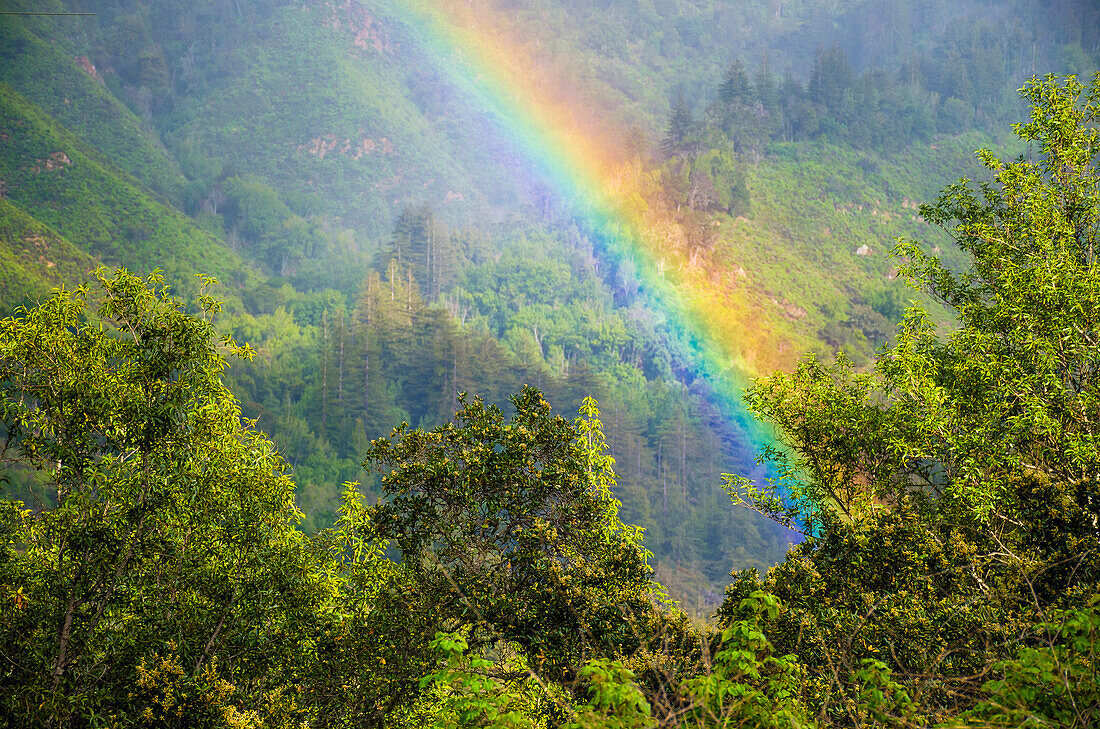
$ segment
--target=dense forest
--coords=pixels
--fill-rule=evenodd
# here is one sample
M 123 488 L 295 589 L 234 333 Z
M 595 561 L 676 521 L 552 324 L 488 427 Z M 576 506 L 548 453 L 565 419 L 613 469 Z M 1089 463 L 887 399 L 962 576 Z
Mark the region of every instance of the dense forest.
M 1096 672 L 1097 499 L 1096 172 L 1100 11 L 1082 2 L 778 2 L 522 0 L 329 2 L 12 2 L 0 19 L 0 287 L 4 457 L 0 568 L 0 725 L 369 726 L 1093 725 L 1100 720 Z M 475 44 L 425 32 L 430 13 L 516 60 L 512 78 L 563 104 L 563 126 L 600 144 L 615 215 L 642 230 L 634 259 L 615 246 L 624 224 L 609 225 L 508 133 L 518 98 L 486 92 Z
M 754 412 L 781 427 L 783 447 L 764 451 L 780 476 L 770 484 L 729 476 L 733 498 L 803 533 L 805 539 L 763 577 L 753 568 L 736 573 L 713 623 L 691 622 L 654 579 L 638 528 L 621 522 L 614 471 L 596 401 L 586 398 L 575 421 L 554 415 L 542 392 L 528 385 L 511 398 L 512 414 L 462 394 L 452 421 L 430 430 L 401 426 L 365 447 L 366 464 L 380 472 L 383 498 L 368 506 L 354 483 L 345 488 L 336 523 L 309 536 L 300 529 L 289 465 L 252 425 L 221 380 L 226 354 L 250 360 L 256 352 L 216 333 L 210 321 L 220 307 L 203 279 L 195 315 L 167 295 L 161 276 L 97 273 L 98 286 L 63 291 L 2 323 L 5 447 L 17 468 L 35 469 L 56 493 L 56 506 L 35 511 L 4 501 L 3 709 L 7 724 L 186 726 L 863 726 L 1093 726 L 1100 713 L 1098 581 L 1100 577 L 1098 394 L 1100 291 L 1095 247 L 1100 217 L 1100 77 L 1088 86 L 1051 76 L 1023 89 L 1034 109 L 1017 134 L 1033 144 L 1033 156 L 1007 162 L 981 150 L 992 179 L 974 189 L 964 179 L 921 213 L 951 233 L 970 265 L 957 274 L 914 242 L 898 244 L 904 275 L 957 313 L 956 327 L 945 332 L 915 305 L 870 369 L 859 371 L 844 356 L 827 365 L 811 355 L 794 370 L 757 381 L 746 396 Z

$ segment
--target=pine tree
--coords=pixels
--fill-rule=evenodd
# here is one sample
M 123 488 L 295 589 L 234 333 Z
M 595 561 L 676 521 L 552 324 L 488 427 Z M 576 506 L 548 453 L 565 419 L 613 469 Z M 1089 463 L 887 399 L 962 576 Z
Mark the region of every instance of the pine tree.
M 835 110 L 839 108 L 845 92 L 851 87 L 853 79 L 853 70 L 845 52 L 836 44 L 827 49 L 818 48 L 812 68 L 808 86 L 809 95 L 814 102 L 821 104 L 831 110 Z
M 774 75 L 772 72 L 768 55 L 765 53 L 761 64 L 758 69 L 753 85 L 753 89 L 756 99 L 770 115 L 778 111 L 778 103 L 779 93 Z
M 736 60 L 727 71 L 718 92 L 719 98 L 724 104 L 743 103 L 749 100 L 751 96 L 751 89 L 747 74 L 740 60 Z
M 670 115 L 666 135 L 662 144 L 662 149 L 666 155 L 671 156 L 685 152 L 685 143 L 689 140 L 695 125 L 693 114 L 681 91 L 678 94 Z

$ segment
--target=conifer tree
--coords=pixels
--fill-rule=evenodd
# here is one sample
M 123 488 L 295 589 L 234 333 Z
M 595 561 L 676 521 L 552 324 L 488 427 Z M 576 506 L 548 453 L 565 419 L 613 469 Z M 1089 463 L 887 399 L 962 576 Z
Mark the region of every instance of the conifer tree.
M 724 104 L 743 103 L 750 99 L 751 89 L 747 74 L 739 58 L 729 67 L 719 88 L 718 97 Z
M 695 123 L 692 112 L 685 99 L 682 91 L 679 91 L 671 112 L 665 136 L 662 143 L 662 149 L 666 155 L 672 156 L 687 152 L 687 143 L 693 134 Z
M 851 87 L 853 79 L 853 70 L 845 52 L 837 45 L 826 48 L 819 47 L 816 53 L 807 88 L 810 97 L 814 102 L 822 105 L 832 112 L 838 111 L 845 92 Z

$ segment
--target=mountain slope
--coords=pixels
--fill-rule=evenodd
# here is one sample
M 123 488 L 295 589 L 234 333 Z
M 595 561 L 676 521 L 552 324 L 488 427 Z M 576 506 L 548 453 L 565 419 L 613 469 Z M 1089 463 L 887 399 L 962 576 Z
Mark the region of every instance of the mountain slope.
M 0 199 L 0 307 L 7 311 L 16 305 L 42 298 L 53 288 L 88 280 L 97 266 L 97 262 L 50 229 L 4 199 Z
M 188 290 L 196 272 L 208 273 L 239 284 L 247 281 L 249 274 L 239 257 L 184 215 L 155 198 L 137 182 L 87 146 L 24 97 L 5 84 L 0 84 L 0 174 L 9 203 L 57 232 L 82 251 L 108 265 L 122 265 L 141 272 L 160 267 L 174 284 Z
M 182 193 L 185 179 L 165 149 L 151 136 L 136 115 L 107 88 L 102 77 L 87 55 L 70 55 L 61 51 L 68 46 L 76 53 L 75 45 L 59 34 L 52 35 L 48 42 L 37 36 L 19 18 L 0 18 L 0 80 L 36 105 L 89 147 L 96 149 L 104 158 L 165 198 L 177 201 Z
M 426 59 L 440 57 L 414 25 L 406 1 L 353 2 L 106 0 L 90 19 L 0 19 L 0 232 L 11 275 L 0 279 L 0 295 L 9 306 L 62 280 L 77 283 L 96 260 L 145 272 L 161 267 L 186 294 L 196 272 L 214 273 L 228 285 L 214 293 L 232 304 L 219 324 L 255 346 L 258 356 L 227 375 L 246 410 L 286 450 L 310 529 L 329 523 L 345 478 L 378 486 L 358 465 L 366 444 L 401 421 L 430 427 L 453 413 L 459 388 L 501 403 L 524 383 L 539 384 L 562 414 L 571 414 L 585 394 L 599 398 L 617 467 L 624 517 L 644 525 L 663 581 L 703 613 L 734 566 L 766 567 L 782 554 L 790 534 L 731 504 L 719 487 L 722 471 L 759 474 L 731 392 L 716 395 L 697 374 L 689 327 L 647 296 L 639 276 L 599 250 L 599 233 L 569 192 L 533 173 L 529 151 L 511 142 L 496 109 Z M 967 66 L 1009 14 L 1003 8 L 965 38 L 946 21 L 986 3 L 936 4 L 927 11 L 938 22 L 911 41 L 916 61 L 891 46 L 854 52 L 878 32 L 860 21 L 847 36 L 839 30 L 871 3 L 687 1 L 633 3 L 477 0 L 455 3 L 532 60 L 547 84 L 580 90 L 575 114 L 630 163 L 656 229 L 669 233 L 657 260 L 690 289 L 684 297 L 708 314 L 715 336 L 735 345 L 732 359 L 748 375 L 790 365 L 806 350 L 830 356 L 840 347 L 861 363 L 890 336 L 909 295 L 885 255 L 895 236 L 914 237 L 954 253 L 916 211 L 942 186 L 977 169 L 971 150 L 998 142 L 984 133 L 976 101 L 989 98 L 989 115 L 1004 113 L 1012 87 L 989 80 L 1019 71 L 1019 55 L 1007 39 L 988 79 L 965 77 L 972 90 L 946 103 L 964 77 L 930 61 L 938 54 Z M 848 93 L 830 110 L 808 80 L 817 47 L 835 41 L 852 52 Z M 765 103 L 717 104 L 723 70 L 734 57 L 749 67 L 743 95 L 785 87 L 785 126 Z M 855 117 L 867 128 L 892 115 L 899 98 L 939 123 L 917 133 L 846 135 L 841 122 Z M 668 144 L 670 102 L 683 90 L 683 148 Z M 912 26 L 919 2 L 884 20 L 886 30 Z M 767 48 L 775 79 L 759 77 L 753 67 Z M 699 203 L 700 169 L 709 160 L 702 186 L 722 205 Z M 1057 56 L 1062 45 L 1039 45 L 1039 58 Z M 910 60 L 928 79 L 902 77 Z M 864 98 L 878 100 L 873 115 L 860 116 Z M 1091 34 L 1061 44 L 1081 51 Z M 85 7 L 57 0 L 52 9 Z

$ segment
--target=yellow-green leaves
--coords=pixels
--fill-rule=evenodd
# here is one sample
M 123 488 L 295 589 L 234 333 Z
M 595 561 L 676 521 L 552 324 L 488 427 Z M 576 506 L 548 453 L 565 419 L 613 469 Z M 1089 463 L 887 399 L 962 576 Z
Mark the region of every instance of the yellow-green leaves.
M 54 496 L 31 512 L 9 502 L 5 507 L 3 556 L 0 560 L 0 594 L 18 608 L 0 613 L 0 652 L 22 657 L 17 667 L 0 675 L 0 714 L 26 716 L 27 723 L 64 726 L 97 714 L 139 720 L 174 706 L 202 705 L 211 718 L 244 726 L 253 724 L 251 711 L 276 693 L 289 698 L 265 713 L 272 724 L 302 716 L 293 699 L 299 681 L 294 676 L 311 655 L 307 635 L 327 586 L 301 532 L 286 465 L 263 434 L 245 427 L 238 405 L 219 380 L 224 363 L 211 322 L 185 313 L 155 274 L 143 280 L 121 270 L 112 275 L 98 272 L 98 287 L 59 291 L 49 300 L 0 323 L 0 405 L 11 475 L 36 469 Z M 143 691 L 134 691 L 155 664 L 171 670 Z M 212 299 L 201 303 L 207 316 L 217 309 Z M 216 687 L 216 696 L 199 697 L 204 687 Z

